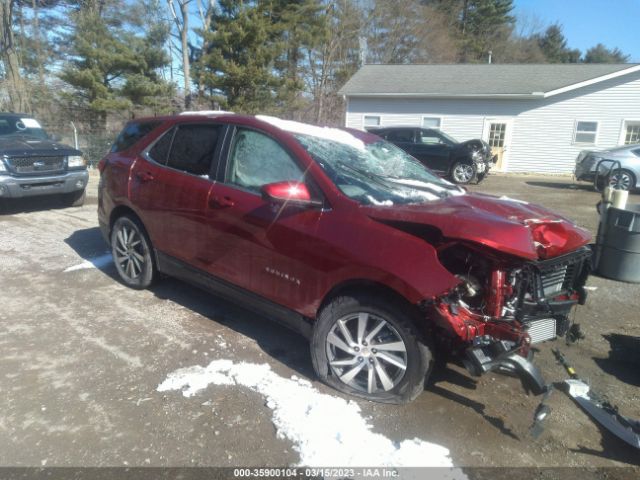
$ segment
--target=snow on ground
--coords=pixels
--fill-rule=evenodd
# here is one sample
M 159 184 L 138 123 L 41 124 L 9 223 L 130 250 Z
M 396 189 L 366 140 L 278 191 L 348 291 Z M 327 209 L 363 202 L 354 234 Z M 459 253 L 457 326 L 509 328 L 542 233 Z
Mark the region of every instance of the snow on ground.
M 230 360 L 221 359 L 211 362 L 207 367 L 197 366 L 183 368 L 171 373 L 158 387 L 158 391 L 181 390 L 185 397 L 190 397 L 211 385 L 237 385 L 246 387 L 264 396 L 266 400 L 266 406 L 273 410 L 273 422 L 280 438 L 288 438 L 300 456 L 299 465 L 306 466 L 436 467 L 453 467 L 447 448 L 415 438 L 396 443 L 381 434 L 374 433 L 371 426 L 362 416 L 360 408 L 355 402 L 321 393 L 307 381 L 293 376 L 289 379 L 278 375 L 267 364 L 235 363 Z
M 96 257 L 88 259 L 81 263 L 67 268 L 63 271 L 66 272 L 74 271 L 78 270 L 95 268 L 99 269 L 104 267 L 112 263 L 113 259 L 111 253 L 106 253 L 106 254 Z

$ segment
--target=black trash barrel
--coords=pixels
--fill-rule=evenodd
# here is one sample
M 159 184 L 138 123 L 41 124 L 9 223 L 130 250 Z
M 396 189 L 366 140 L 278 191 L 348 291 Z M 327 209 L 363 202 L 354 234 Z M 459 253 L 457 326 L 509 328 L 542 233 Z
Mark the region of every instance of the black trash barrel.
M 610 207 L 607 212 L 605 230 L 602 234 L 601 252 L 596 270 L 601 276 L 620 281 L 634 283 L 640 283 L 640 204 L 638 205 L 629 205 L 624 209 Z

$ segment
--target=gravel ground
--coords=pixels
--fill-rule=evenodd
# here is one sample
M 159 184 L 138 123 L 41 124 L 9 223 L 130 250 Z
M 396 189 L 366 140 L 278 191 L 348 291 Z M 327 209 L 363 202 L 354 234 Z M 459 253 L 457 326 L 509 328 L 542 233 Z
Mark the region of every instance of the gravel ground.
M 174 391 L 158 392 L 156 387 L 178 368 L 206 364 L 215 359 L 269 364 L 279 376 L 307 379 L 320 393 L 341 396 L 314 379 L 307 345 L 302 338 L 252 313 L 169 278 L 148 291 L 133 291 L 118 283 L 113 265 L 64 271 L 108 252 L 97 228 L 95 190 L 97 177 L 93 174 L 86 206 L 79 208 L 60 208 L 53 199 L 35 199 L 10 205 L 0 221 L 0 466 L 284 466 L 298 463 L 300 456 L 289 439 L 278 436 L 272 422 L 272 412 L 261 395 L 241 386 L 211 386 L 188 399 Z M 449 448 L 455 466 L 493 467 L 502 466 L 535 467 L 579 466 L 588 467 L 640 466 L 639 452 L 601 429 L 560 390 L 548 400 L 553 412 L 541 437 L 535 441 L 527 434 L 538 398 L 525 393 L 517 379 L 492 373 L 475 380 L 456 364 L 437 370 L 428 389 L 413 404 L 398 407 L 355 401 L 375 431 L 395 441 L 417 438 Z M 551 355 L 552 346 L 560 346 L 581 377 L 610 398 L 626 416 L 640 419 L 640 321 L 640 285 L 618 283 L 593 276 L 587 283 L 592 288 L 587 304 L 577 310 L 576 318 L 587 337 L 571 347 L 560 341 L 540 345 L 536 359 L 548 381 L 559 382 L 567 376 Z M 561 212 L 594 232 L 598 194 L 563 177 L 509 176 L 494 175 L 469 189 L 533 201 Z M 640 195 L 630 197 L 640 204 Z

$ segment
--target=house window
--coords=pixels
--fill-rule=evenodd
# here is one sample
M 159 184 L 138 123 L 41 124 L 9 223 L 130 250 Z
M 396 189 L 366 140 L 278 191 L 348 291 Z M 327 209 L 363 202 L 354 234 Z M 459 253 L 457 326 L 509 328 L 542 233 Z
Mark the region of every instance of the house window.
M 371 116 L 368 115 L 364 116 L 364 125 L 365 127 L 369 127 L 380 126 L 380 116 Z
M 505 144 L 506 131 L 507 125 L 506 123 L 491 123 L 490 125 L 488 141 L 490 147 L 502 148 Z
M 422 118 L 422 126 L 423 128 L 427 128 L 440 129 L 441 127 L 441 118 L 437 117 L 426 117 L 426 116 Z
M 632 122 L 625 122 L 624 143 L 626 145 L 631 144 L 635 144 L 640 143 L 640 121 L 636 121 Z
M 595 144 L 598 126 L 598 122 L 588 121 L 577 121 L 575 130 L 574 139 L 574 143 Z

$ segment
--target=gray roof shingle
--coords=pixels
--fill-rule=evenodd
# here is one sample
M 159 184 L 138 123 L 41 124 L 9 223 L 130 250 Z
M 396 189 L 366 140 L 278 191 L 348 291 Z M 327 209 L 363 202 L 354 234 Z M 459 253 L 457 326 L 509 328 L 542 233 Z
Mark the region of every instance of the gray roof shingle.
M 375 65 L 362 66 L 341 89 L 338 93 L 349 96 L 366 95 L 393 95 L 440 96 L 529 95 L 543 93 L 565 87 L 637 66 L 637 64 L 463 64 Z

